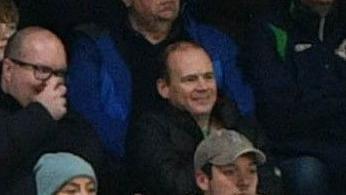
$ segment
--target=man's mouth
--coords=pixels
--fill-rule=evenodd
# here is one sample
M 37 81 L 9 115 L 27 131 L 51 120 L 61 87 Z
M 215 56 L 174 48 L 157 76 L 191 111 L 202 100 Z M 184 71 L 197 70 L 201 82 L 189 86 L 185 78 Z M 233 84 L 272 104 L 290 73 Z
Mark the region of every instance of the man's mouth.
M 199 103 L 208 103 L 210 99 L 210 97 L 208 96 L 205 96 L 201 97 L 194 97 L 193 100 Z
M 160 11 L 163 12 L 170 11 L 174 11 L 176 8 L 175 2 L 173 1 L 166 1 L 168 2 L 161 3 L 160 6 Z

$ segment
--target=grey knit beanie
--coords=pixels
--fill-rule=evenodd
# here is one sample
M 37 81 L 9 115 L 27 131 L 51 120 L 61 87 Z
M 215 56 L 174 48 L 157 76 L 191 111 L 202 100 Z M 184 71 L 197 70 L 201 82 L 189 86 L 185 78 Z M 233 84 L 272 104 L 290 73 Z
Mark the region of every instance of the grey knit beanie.
M 90 164 L 81 158 L 73 154 L 69 153 L 52 153 L 44 154 L 38 161 L 34 168 L 37 190 L 37 195 L 53 195 L 64 185 L 69 181 L 77 177 L 81 176 L 85 176 L 91 178 L 97 184 L 96 176 L 94 171 Z

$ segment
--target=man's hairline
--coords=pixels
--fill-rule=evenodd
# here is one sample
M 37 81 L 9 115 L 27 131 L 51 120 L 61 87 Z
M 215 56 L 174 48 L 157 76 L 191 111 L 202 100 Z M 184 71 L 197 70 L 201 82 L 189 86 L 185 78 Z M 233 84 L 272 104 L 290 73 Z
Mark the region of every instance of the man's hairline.
M 166 67 L 167 73 L 167 75 L 160 75 L 160 79 L 164 80 L 167 84 L 168 85 L 170 84 L 172 71 L 174 69 L 170 66 L 172 66 L 172 63 L 169 63 L 170 59 L 175 53 L 180 52 L 186 50 L 192 50 L 190 49 L 200 50 L 206 53 L 208 57 L 211 61 L 211 57 L 210 56 L 201 45 L 199 45 L 193 42 L 185 41 L 181 41 L 180 45 L 175 49 L 168 52 L 166 59 L 164 61 Z M 213 69 L 212 72 L 214 73 Z

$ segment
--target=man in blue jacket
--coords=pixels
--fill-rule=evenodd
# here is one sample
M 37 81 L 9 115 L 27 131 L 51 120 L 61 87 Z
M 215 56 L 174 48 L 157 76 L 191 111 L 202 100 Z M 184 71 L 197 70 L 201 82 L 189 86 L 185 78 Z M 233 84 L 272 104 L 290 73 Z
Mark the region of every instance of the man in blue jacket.
M 130 119 L 137 116 L 140 112 L 145 112 L 155 106 L 159 106 L 161 101 L 155 87 L 159 72 L 159 65 L 157 57 L 169 43 L 181 40 L 192 40 L 201 44 L 212 57 L 218 85 L 228 97 L 235 101 L 243 115 L 252 117 L 253 109 L 252 92 L 242 80 L 240 73 L 235 65 L 236 48 L 232 40 L 221 33 L 210 27 L 198 23 L 186 13 L 180 0 L 123 0 L 125 14 L 114 23 L 111 28 L 105 31 L 100 31 L 89 28 L 85 31 L 72 46 L 69 91 L 70 99 L 73 106 L 94 124 L 101 138 L 109 151 L 116 156 L 122 156 L 124 149 L 123 145 L 127 127 Z
M 254 87 L 258 119 L 264 126 L 271 141 L 271 149 L 276 156 L 282 171 L 285 184 L 290 194 L 342 194 L 346 191 L 344 175 L 346 164 L 346 135 L 345 131 L 346 123 L 346 39 L 345 6 L 342 1 L 334 0 L 291 0 L 284 7 L 284 11 L 276 6 L 276 12 L 261 22 L 256 30 L 251 32 L 251 39 L 247 48 L 248 52 L 249 78 Z M 336 181 L 334 186 L 342 189 L 335 189 L 331 182 Z

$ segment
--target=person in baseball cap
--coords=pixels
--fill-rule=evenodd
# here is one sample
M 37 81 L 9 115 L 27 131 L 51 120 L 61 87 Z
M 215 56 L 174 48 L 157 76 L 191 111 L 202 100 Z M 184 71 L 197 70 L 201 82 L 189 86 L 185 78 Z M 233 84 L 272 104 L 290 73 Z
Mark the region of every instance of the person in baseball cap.
M 205 195 L 235 195 L 239 194 L 244 195 L 253 195 L 257 194 L 257 187 L 258 181 L 257 166 L 266 162 L 266 158 L 263 152 L 253 146 L 253 144 L 244 136 L 233 130 L 218 130 L 209 135 L 206 139 L 201 142 L 195 151 L 194 162 L 196 183 L 203 193 Z

